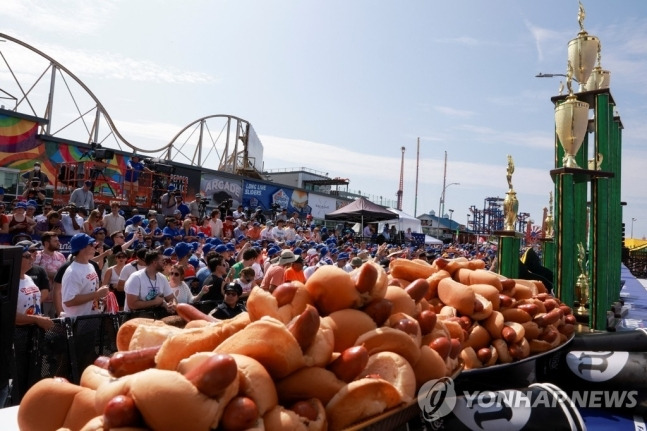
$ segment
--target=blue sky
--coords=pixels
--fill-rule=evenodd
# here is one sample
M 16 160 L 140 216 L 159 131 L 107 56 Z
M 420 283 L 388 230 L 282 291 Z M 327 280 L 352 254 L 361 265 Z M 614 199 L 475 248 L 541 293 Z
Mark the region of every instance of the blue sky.
M 404 212 L 422 214 L 437 209 L 442 188 L 444 151 L 448 154 L 447 183 L 461 183 L 447 189 L 445 209 L 454 209 L 453 218 L 465 224 L 469 206 L 483 207 L 484 197 L 505 196 L 507 154 L 512 154 L 516 166 L 513 182 L 522 210 L 538 223 L 553 186 L 548 172 L 553 166 L 553 109 L 549 97 L 557 95 L 560 78 L 534 78 L 537 73 L 565 73 L 568 41 L 578 34 L 576 0 L 514 1 L 325 1 L 85 1 L 70 0 L 57 2 L 11 1 L 0 10 L 1 31 L 46 52 L 71 70 L 97 95 L 127 140 L 149 148 L 163 147 L 184 126 L 201 117 L 213 114 L 231 114 L 251 121 L 263 143 L 265 168 L 270 169 L 305 166 L 350 180 L 350 189 L 395 200 L 400 174 L 401 147 L 405 145 Z M 647 2 L 636 0 L 585 0 L 585 29 L 602 42 L 602 67 L 611 71 L 611 90 L 624 126 L 622 196 L 628 235 L 633 216 L 635 238 L 647 235 L 646 153 L 647 131 Z M 417 198 L 415 193 L 417 137 L 421 139 Z M 7 76 L 0 72 L 0 89 Z

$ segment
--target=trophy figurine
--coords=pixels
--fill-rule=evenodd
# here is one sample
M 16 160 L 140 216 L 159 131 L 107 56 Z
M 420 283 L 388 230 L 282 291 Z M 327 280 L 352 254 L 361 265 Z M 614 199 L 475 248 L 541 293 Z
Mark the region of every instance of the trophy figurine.
M 544 233 L 544 238 L 553 238 L 554 234 L 554 229 L 553 206 L 553 195 L 551 190 L 549 197 L 549 206 L 548 213 L 545 219 L 544 224 L 545 228 Z
M 577 279 L 576 286 L 576 292 L 579 302 L 579 307 L 575 311 L 576 314 L 580 316 L 584 316 L 588 315 L 587 308 L 589 297 L 589 290 L 588 275 L 586 270 L 584 260 L 585 262 L 586 253 L 582 243 L 578 243 L 578 263 L 580 271 L 580 274 Z
M 509 231 L 515 231 L 515 225 L 517 220 L 518 208 L 519 204 L 512 183 L 512 175 L 514 172 L 514 163 L 511 155 L 508 155 L 507 175 L 506 176 L 509 188 L 503 203 L 505 221 L 504 230 Z

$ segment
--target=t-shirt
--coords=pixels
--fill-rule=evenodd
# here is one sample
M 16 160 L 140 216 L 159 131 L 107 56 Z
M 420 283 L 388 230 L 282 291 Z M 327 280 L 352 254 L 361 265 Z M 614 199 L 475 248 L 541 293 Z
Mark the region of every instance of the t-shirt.
M 192 303 L 193 296 L 188 285 L 183 281 L 182 281 L 180 285 L 176 288 L 170 287 L 178 303 Z
M 98 301 L 89 301 L 83 304 L 70 306 L 64 304 L 79 295 L 91 293 L 96 291 L 100 282 L 99 277 L 93 265 L 89 263 L 83 264 L 73 261 L 64 274 L 62 280 L 62 293 L 63 309 L 68 317 L 73 317 L 85 315 L 96 314 L 100 312 Z
M 270 290 L 270 286 L 273 285 L 278 286 L 284 282 L 285 267 L 277 265 L 271 265 L 266 272 L 262 282 L 261 287 L 265 290 Z
M 303 270 L 297 272 L 291 267 L 286 270 L 285 271 L 284 278 L 284 282 L 294 281 L 298 281 L 304 283 L 306 282 L 305 274 L 304 274 Z
M 215 301 L 223 301 L 224 297 L 222 291 L 223 278 L 217 277 L 212 274 L 207 277 L 204 281 L 203 286 L 211 286 L 209 292 L 208 292 L 202 296 L 201 300 L 204 301 L 210 300 Z
M 145 266 L 141 266 L 135 263 L 135 264 L 131 263 L 127 263 L 129 264 L 125 265 L 121 272 L 119 276 L 119 280 L 122 281 L 126 281 L 129 279 L 130 275 L 137 271 L 145 268 Z
M 41 314 L 40 301 L 41 295 L 40 290 L 28 275 L 24 279 L 20 278 L 16 312 L 21 314 L 30 315 L 36 315 Z
M 154 281 L 150 279 L 145 268 L 134 272 L 125 283 L 124 291 L 127 295 L 131 294 L 137 296 L 138 299 L 144 301 L 149 301 L 160 295 L 166 297 L 173 294 L 173 292 L 166 277 L 162 274 L 158 272 Z M 131 311 L 128 305 L 128 299 L 124 306 L 124 311 Z

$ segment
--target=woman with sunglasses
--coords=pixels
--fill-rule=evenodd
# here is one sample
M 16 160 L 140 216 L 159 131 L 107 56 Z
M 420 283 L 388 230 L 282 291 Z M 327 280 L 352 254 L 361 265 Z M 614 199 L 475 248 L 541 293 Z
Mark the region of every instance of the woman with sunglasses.
M 200 295 L 192 295 L 190 288 L 184 280 L 184 266 L 177 264 L 171 266 L 169 281 L 171 288 L 176 299 L 177 303 L 185 303 L 192 304 Z
M 102 215 L 100 211 L 95 209 L 91 211 L 89 216 L 87 220 L 83 224 L 83 230 L 87 235 L 92 235 L 95 229 L 99 227 L 103 227 L 103 222 Z

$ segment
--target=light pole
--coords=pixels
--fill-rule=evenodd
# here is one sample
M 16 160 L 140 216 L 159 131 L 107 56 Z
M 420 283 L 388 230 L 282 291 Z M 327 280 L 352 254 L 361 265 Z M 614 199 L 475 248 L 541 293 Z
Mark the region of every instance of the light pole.
M 634 222 L 638 220 L 637 219 L 632 217 L 631 232 L 631 239 L 633 239 L 633 230 Z
M 446 189 L 453 185 L 460 185 L 460 183 L 456 182 L 453 183 L 450 183 L 444 186 L 444 187 L 441 194 L 439 204 L 439 213 L 438 215 L 439 219 L 443 217 L 444 217 L 443 212 L 444 211 L 445 195 Z
M 453 209 L 449 209 L 450 217 L 450 221 L 449 225 L 452 241 L 453 242 L 454 240 L 452 223 L 452 219 L 454 210 Z

